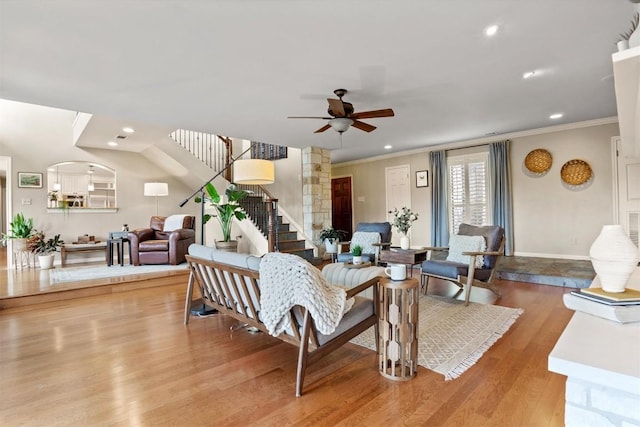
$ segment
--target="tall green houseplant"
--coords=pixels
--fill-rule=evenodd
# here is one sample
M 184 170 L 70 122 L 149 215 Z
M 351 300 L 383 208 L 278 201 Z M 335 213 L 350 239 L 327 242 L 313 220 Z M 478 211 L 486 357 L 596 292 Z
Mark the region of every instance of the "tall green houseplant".
M 234 218 L 240 221 L 246 219 L 246 214 L 243 209 L 238 203 L 248 196 L 248 192 L 244 190 L 238 189 L 235 185 L 231 185 L 225 190 L 226 202 L 223 202 L 223 199 L 216 189 L 211 183 L 206 183 L 205 189 L 209 197 L 210 203 L 217 211 L 216 215 L 205 214 L 203 218 L 203 224 L 206 224 L 212 216 L 216 217 L 221 227 L 224 242 L 231 242 L 231 229 Z M 201 198 L 196 198 L 195 202 L 202 202 Z

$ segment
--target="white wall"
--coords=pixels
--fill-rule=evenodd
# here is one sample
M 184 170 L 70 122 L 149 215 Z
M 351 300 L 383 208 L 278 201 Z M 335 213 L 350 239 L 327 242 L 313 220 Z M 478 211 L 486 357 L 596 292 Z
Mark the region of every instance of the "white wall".
M 556 131 L 540 130 L 537 135 L 510 137 L 514 202 L 515 252 L 519 255 L 579 259 L 588 257 L 589 248 L 603 225 L 613 223 L 611 137 L 618 135 L 618 125 L 614 123 Z M 385 219 L 384 168 L 402 164 L 411 164 L 412 209 L 418 211 L 420 218 L 411 228 L 411 246 L 430 246 L 430 219 L 432 175 L 429 171 L 429 188 L 415 188 L 415 171 L 428 169 L 428 152 L 425 148 L 424 152 L 414 152 L 383 158 L 332 165 L 332 177 L 353 175 L 354 223 L 362 222 L 381 221 Z M 576 191 L 565 188 L 560 178 L 560 169 L 565 162 L 577 158 L 587 161 L 594 171 L 594 181 L 584 189 Z M 545 148 L 553 154 L 553 166 L 546 176 L 538 178 L 529 177 L 522 169 L 524 159 L 530 151 L 537 148 Z M 464 144 L 458 143 L 440 147 L 438 149 L 459 148 Z M 365 199 L 359 203 L 358 197 Z
M 618 124 L 610 124 L 513 139 L 512 152 L 514 199 L 515 250 L 516 254 L 573 258 L 578 257 L 587 257 L 590 246 L 600 232 L 602 225 L 611 224 L 613 220 L 613 192 L 611 148 L 611 138 L 618 133 Z M 582 159 L 590 165 L 594 174 L 593 181 L 586 188 L 573 191 L 564 186 L 560 176 L 560 171 L 563 164 L 571 159 Z M 550 170 L 544 177 L 535 178 L 528 176 L 524 171 L 523 161 L 527 154 L 537 148 L 544 148 L 551 152 L 554 161 Z
M 119 231 L 125 222 L 133 229 L 148 226 L 150 217 L 156 213 L 155 198 L 143 196 L 143 182 L 160 181 L 169 183 L 169 197 L 159 197 L 159 214 L 186 213 L 199 216 L 199 207 L 193 202 L 180 209 L 178 205 L 192 190 L 141 155 L 129 152 L 95 149 L 83 149 L 74 146 L 72 140 L 72 128 L 75 112 L 0 100 L 0 115 L 3 119 L 0 131 L 0 156 L 7 156 L 12 158 L 13 184 L 11 201 L 13 215 L 21 211 L 25 216 L 34 218 L 35 226 L 49 234 L 59 234 L 67 242 L 75 241 L 80 234 L 96 235 L 96 239 L 105 240 L 109 231 Z M 47 166 L 59 162 L 73 160 L 97 162 L 115 169 L 116 177 L 118 212 L 96 214 L 73 212 L 65 214 L 47 212 L 47 193 L 46 184 Z M 17 172 L 42 172 L 45 181 L 42 189 L 17 188 Z M 22 200 L 31 204 L 22 204 Z

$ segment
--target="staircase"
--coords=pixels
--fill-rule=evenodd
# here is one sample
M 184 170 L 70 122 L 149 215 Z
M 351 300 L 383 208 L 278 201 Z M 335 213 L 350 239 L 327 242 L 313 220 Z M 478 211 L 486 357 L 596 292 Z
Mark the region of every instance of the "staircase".
M 269 226 L 268 203 L 274 203 L 277 226 L 275 228 L 275 239 L 274 246 L 276 251 L 298 255 L 316 265 L 321 263 L 321 258 L 315 257 L 313 248 L 306 248 L 304 239 L 300 239 L 297 231 L 291 229 L 289 224 L 283 221 L 283 217 L 277 214 L 277 201 L 263 187 L 255 185 L 238 185 L 238 187 L 250 192 L 250 196 L 243 200 L 240 204 L 247 214 L 248 218 L 257 228 L 268 241 L 269 237 Z M 193 131 L 178 129 L 170 134 L 170 138 L 174 140 L 187 151 L 214 171 L 221 171 L 232 160 L 229 150 L 231 146 L 230 139 Z M 228 169 L 225 178 L 230 181 L 230 169 Z
M 282 216 L 276 213 L 277 223 L 275 227 L 276 240 L 275 245 L 278 252 L 295 254 L 305 259 L 315 265 L 321 264 L 322 259 L 314 256 L 314 250 L 311 248 L 306 248 L 304 239 L 300 239 L 297 231 L 290 229 L 290 224 L 284 221 Z M 267 239 L 269 227 L 267 216 L 269 199 L 271 199 L 262 187 L 254 185 L 237 185 L 237 187 L 250 192 L 249 196 L 241 201 L 240 204 L 252 222 Z

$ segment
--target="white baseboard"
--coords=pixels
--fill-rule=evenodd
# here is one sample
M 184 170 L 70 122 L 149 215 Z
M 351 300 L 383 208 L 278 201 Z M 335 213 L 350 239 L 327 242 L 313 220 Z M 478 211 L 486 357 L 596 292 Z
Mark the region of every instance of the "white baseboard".
M 514 256 L 530 257 L 547 258 L 556 259 L 579 260 L 585 260 L 590 261 L 590 256 L 580 255 L 555 254 L 538 253 L 518 252 L 514 252 Z

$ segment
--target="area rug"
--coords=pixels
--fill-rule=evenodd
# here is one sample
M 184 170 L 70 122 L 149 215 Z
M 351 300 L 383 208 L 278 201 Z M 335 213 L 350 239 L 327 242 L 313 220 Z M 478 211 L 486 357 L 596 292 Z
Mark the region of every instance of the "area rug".
M 147 265 L 135 266 L 129 265 L 121 266 L 117 265 L 111 266 L 80 267 L 72 268 L 60 268 L 50 271 L 50 280 L 51 284 L 67 282 L 71 282 L 87 280 L 91 280 L 114 277 L 144 274 L 172 271 L 188 271 L 188 264 L 185 263 L 177 265 Z
M 418 364 L 426 368 L 444 375 L 445 380 L 451 380 L 460 376 L 470 367 L 474 365 L 491 346 L 507 332 L 524 310 L 499 306 L 474 303 L 470 302 L 466 308 L 462 301 L 433 296 L 421 295 L 419 303 L 418 348 Z M 355 338 L 351 342 L 375 351 L 374 329 L 372 327 Z

